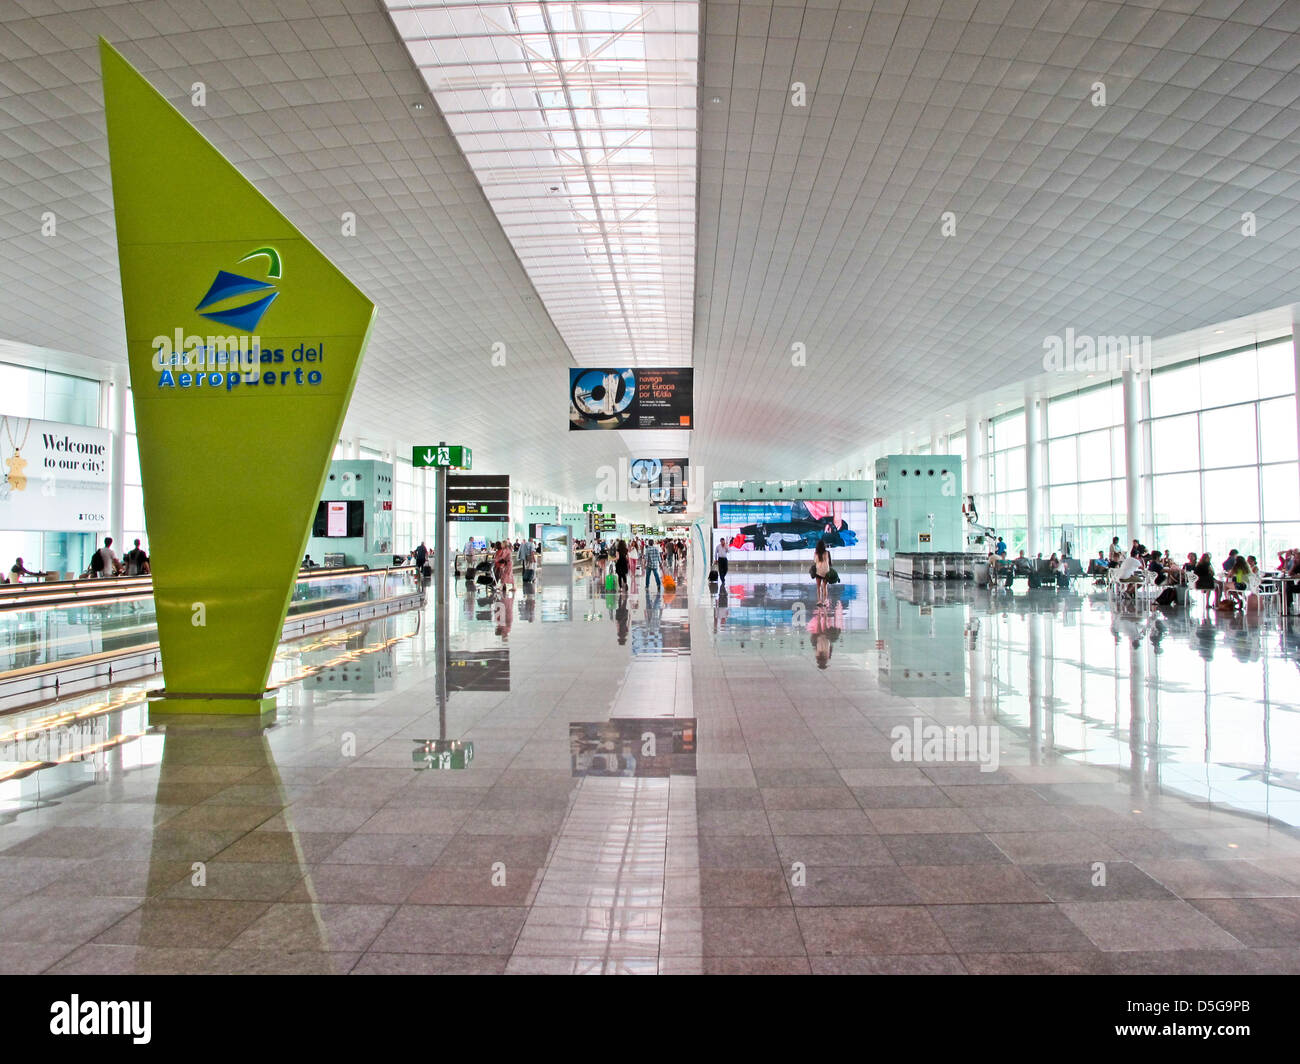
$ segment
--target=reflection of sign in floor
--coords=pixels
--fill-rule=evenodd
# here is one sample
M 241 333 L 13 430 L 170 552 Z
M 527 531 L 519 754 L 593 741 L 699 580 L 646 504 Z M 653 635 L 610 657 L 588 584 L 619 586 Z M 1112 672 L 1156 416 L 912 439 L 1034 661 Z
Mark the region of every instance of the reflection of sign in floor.
M 624 718 L 594 722 L 570 722 L 571 766 L 573 776 L 626 777 L 663 777 L 696 774 L 696 720 L 692 718 Z
M 473 651 L 449 652 L 447 656 L 447 691 L 481 691 L 508 692 L 510 688 L 510 673 L 509 648 L 496 648 Z
M 418 744 L 413 752 L 413 760 L 416 764 L 416 769 L 458 770 L 467 768 L 473 759 L 473 743 L 468 741 L 435 739 L 431 740 L 414 740 Z

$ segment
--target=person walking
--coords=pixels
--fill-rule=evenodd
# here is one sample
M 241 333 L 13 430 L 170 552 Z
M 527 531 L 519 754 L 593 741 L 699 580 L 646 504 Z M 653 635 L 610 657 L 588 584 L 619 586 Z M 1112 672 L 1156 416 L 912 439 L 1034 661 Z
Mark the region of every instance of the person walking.
M 628 592 L 628 577 L 630 565 L 629 560 L 629 550 L 628 545 L 624 540 L 620 539 L 617 544 L 616 550 L 615 571 L 620 591 Z
M 719 581 L 725 581 L 727 574 L 729 562 L 729 548 L 725 538 L 720 538 L 715 553 L 715 566 L 718 573 Z
M 638 541 L 634 538 L 629 545 L 628 554 L 629 568 L 629 572 L 635 577 L 639 555 Z
M 150 573 L 150 567 L 148 555 L 142 548 L 140 539 L 135 539 L 133 549 L 127 552 L 123 559 L 126 569 L 126 576 L 146 575 Z
M 535 576 L 536 553 L 531 539 L 525 539 L 519 546 L 519 561 L 522 571 L 523 580 L 525 584 L 532 582 Z
M 495 574 L 500 585 L 504 596 L 507 585 L 513 593 L 514 588 L 513 577 L 513 554 L 508 540 L 498 544 L 494 560 L 494 566 Z
M 828 578 L 831 566 L 831 557 L 824 540 L 820 540 L 815 548 L 813 566 L 813 575 L 817 590 L 817 604 L 819 606 L 829 606 L 829 583 Z
M 428 558 L 428 551 L 425 544 L 422 540 L 417 547 L 413 550 L 409 556 L 414 563 L 415 569 L 415 573 L 417 581 L 422 580 L 424 576 L 424 568 Z
M 645 586 L 648 595 L 651 574 L 655 579 L 657 590 L 662 590 L 662 584 L 660 573 L 662 554 L 657 544 L 653 540 L 649 540 L 646 545 L 644 554 Z
M 111 549 L 113 541 L 111 537 L 106 537 L 102 548 L 98 549 L 92 556 L 90 567 L 90 576 L 102 578 L 116 576 L 121 569 L 121 565 L 115 553 Z

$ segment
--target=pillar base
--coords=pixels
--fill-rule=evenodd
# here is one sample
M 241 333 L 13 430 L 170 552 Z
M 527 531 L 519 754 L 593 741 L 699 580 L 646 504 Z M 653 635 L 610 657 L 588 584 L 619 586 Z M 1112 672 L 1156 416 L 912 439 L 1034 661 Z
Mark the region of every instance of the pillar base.
M 181 715 L 189 716 L 198 715 L 252 717 L 264 718 L 276 714 L 276 697 L 273 692 L 254 696 L 228 695 L 194 695 L 169 694 L 165 691 L 149 692 L 149 717 L 151 724 L 158 718 Z

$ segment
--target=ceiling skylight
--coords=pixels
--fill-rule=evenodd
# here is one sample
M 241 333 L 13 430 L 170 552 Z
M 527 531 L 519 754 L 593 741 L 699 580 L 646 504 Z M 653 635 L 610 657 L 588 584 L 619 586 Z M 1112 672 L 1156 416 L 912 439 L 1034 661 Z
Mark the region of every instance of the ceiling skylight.
M 500 3 L 471 0 L 385 0 L 395 23 L 556 326 L 580 365 L 690 365 L 693 323 L 698 45 L 698 5 L 694 0 L 659 2 Z

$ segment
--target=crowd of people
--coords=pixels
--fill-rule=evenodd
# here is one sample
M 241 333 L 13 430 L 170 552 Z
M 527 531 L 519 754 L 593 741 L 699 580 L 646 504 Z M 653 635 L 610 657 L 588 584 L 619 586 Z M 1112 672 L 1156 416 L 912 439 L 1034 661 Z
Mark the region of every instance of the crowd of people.
M 1117 584 L 1121 593 L 1131 594 L 1139 586 L 1149 584 L 1169 593 L 1156 599 L 1158 604 L 1173 605 L 1179 596 L 1172 589 L 1183 586 L 1206 595 L 1207 605 L 1212 597 L 1214 609 L 1245 610 L 1256 608 L 1258 592 L 1266 579 L 1277 579 L 1289 605 L 1300 590 L 1300 548 L 1279 551 L 1276 569 L 1266 572 L 1254 555 L 1244 555 L 1234 548 L 1218 565 L 1209 553 L 1188 552 L 1183 561 L 1173 556 L 1169 550 L 1150 549 L 1135 538 L 1126 550 L 1116 535 L 1107 548 L 1099 549 L 1085 571 L 1098 585 Z M 1073 559 L 1067 554 L 1029 560 L 1021 550 L 1017 559 L 1008 559 L 1005 541 L 1000 536 L 988 559 L 992 571 L 1009 586 L 1016 575 L 1029 575 L 1031 587 L 1041 586 L 1044 581 L 1053 581 L 1060 587 L 1068 587 L 1071 576 L 1076 575 Z
M 149 575 L 151 571 L 149 555 L 142 547 L 140 539 L 135 539 L 133 547 L 120 560 L 114 550 L 112 537 L 106 537 L 102 546 L 95 550 L 86 569 L 80 574 L 80 578 L 103 578 L 121 576 Z M 43 580 L 57 575 L 49 572 L 28 569 L 20 555 L 6 573 L 0 574 L 0 583 L 20 584 L 26 579 Z

